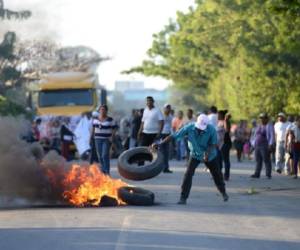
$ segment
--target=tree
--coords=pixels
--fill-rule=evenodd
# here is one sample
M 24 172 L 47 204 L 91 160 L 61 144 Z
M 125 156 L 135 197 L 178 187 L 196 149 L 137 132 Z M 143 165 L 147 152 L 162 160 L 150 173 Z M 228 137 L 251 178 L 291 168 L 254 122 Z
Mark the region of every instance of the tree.
M 30 17 L 31 16 L 31 12 L 27 10 L 21 11 L 14 11 L 7 9 L 4 8 L 4 1 L 2 0 L 0 0 L 0 19 L 10 19 L 14 18 L 19 19 L 26 19 Z
M 274 5 L 284 1 L 246 0 L 242 1 L 236 0 L 207 0 L 205 1 L 196 1 L 195 7 L 190 9 L 187 13 L 178 12 L 176 21 L 172 22 L 159 33 L 155 35 L 152 46 L 148 51 L 148 59 L 143 62 L 141 66 L 126 71 L 126 73 L 139 72 L 149 75 L 158 75 L 172 80 L 176 88 L 188 91 L 191 97 L 207 105 L 216 104 L 221 108 L 226 108 L 232 111 L 236 118 L 246 118 L 256 116 L 258 112 L 266 111 L 273 115 L 280 111 L 295 112 L 300 112 L 299 106 L 296 101 L 300 96 L 298 83 L 300 79 L 299 71 L 300 61 L 300 51 L 299 36 L 300 18 L 298 14 L 291 19 L 286 13 L 274 12 Z M 293 10 L 297 10 L 297 5 L 293 5 L 291 1 L 285 1 L 290 3 L 289 7 Z

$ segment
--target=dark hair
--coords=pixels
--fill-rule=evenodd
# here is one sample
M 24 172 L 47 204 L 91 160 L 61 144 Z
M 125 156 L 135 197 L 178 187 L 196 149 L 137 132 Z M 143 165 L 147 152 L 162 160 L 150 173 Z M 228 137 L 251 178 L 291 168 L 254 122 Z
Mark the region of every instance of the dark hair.
M 40 124 L 42 121 L 42 119 L 40 118 L 38 118 L 34 121 L 38 124 Z
M 192 113 L 193 115 L 193 109 L 189 108 L 187 111 Z
M 219 109 L 218 114 L 219 119 L 224 119 L 226 114 L 228 111 L 226 110 L 220 110 Z
M 211 105 L 210 110 L 212 113 L 217 113 L 217 111 L 218 111 L 216 106 L 212 106 Z
M 154 98 L 151 96 L 147 96 L 146 99 L 148 99 L 154 102 Z
M 108 110 L 108 106 L 106 104 L 102 104 L 99 108 L 98 110 L 100 110 L 100 108 L 104 108 L 107 112 Z

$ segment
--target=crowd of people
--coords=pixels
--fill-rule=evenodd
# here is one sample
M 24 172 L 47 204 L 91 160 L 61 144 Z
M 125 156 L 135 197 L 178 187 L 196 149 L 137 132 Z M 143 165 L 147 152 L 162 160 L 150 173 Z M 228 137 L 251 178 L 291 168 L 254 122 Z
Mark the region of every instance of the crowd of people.
M 80 117 L 52 117 L 43 122 L 43 118 L 37 118 L 33 123 L 31 141 L 39 141 L 46 151 L 53 149 L 62 155 L 67 161 L 76 158 L 76 140 L 79 136 L 76 127 L 82 118 L 87 122 L 86 137 L 87 145 L 80 153 L 80 158 L 91 161 L 89 163 L 99 162 L 104 173 L 110 174 L 110 158 L 117 157 L 122 151 L 139 146 L 148 146 L 162 141 L 171 135 L 180 134 L 188 125 L 197 123 L 197 117 L 200 113 L 195 116 L 193 109 L 188 109 L 185 114 L 181 109 L 175 112 L 170 104 L 165 104 L 162 112 L 155 104 L 153 97 L 149 96 L 146 100 L 146 108 L 133 109 L 130 117 L 124 116 L 120 120 L 108 115 L 108 109 L 107 105 L 102 105 L 94 112 L 84 114 Z M 219 110 L 213 105 L 209 110 L 201 113 L 207 115 L 208 123 L 215 129 L 217 136 L 216 148 L 218 165 L 221 170 L 225 181 L 230 180 L 230 153 L 232 149 L 236 150 L 237 161 L 256 159 L 255 171 L 251 178 L 260 178 L 263 162 L 265 166 L 267 179 L 272 177 L 272 163 L 275 164 L 275 170 L 279 173 L 284 173 L 297 178 L 300 153 L 300 118 L 288 117 L 283 113 L 279 113 L 276 122 L 272 122 L 266 113 L 260 114 L 258 123 L 254 118 L 249 127 L 247 121 L 241 120 L 236 124 L 232 124 L 230 113 L 226 110 Z M 169 164 L 169 160 L 174 158 L 180 161 L 184 160 L 189 161 L 192 144 L 187 135 L 171 138 L 168 142 L 161 145 L 160 149 L 164 156 L 164 173 L 172 173 Z

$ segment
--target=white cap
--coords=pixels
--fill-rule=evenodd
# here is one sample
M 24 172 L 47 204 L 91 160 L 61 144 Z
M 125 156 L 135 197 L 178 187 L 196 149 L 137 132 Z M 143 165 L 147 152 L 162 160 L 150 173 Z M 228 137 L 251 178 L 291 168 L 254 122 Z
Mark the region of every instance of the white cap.
M 98 117 L 99 116 L 99 112 L 95 111 L 92 112 L 92 117 Z
M 208 116 L 204 114 L 200 114 L 197 119 L 196 124 L 195 122 L 195 127 L 196 127 L 201 130 L 205 130 L 206 129 L 209 122 Z
M 166 103 L 166 105 L 165 103 L 163 107 L 166 108 L 169 106 L 170 107 L 172 106 L 168 103 Z

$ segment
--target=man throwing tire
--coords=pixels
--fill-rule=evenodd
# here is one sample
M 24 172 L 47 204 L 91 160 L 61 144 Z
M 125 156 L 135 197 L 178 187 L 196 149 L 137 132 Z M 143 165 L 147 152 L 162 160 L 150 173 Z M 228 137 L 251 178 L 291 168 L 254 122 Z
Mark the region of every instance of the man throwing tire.
M 195 123 L 188 124 L 172 135 L 165 138 L 162 142 L 158 144 L 156 143 L 152 144 L 152 147 L 157 148 L 157 146 L 166 143 L 172 139 L 178 140 L 187 135 L 188 141 L 188 146 L 190 150 L 190 157 L 181 188 L 181 196 L 178 204 L 185 204 L 190 192 L 192 185 L 192 179 L 196 169 L 198 165 L 202 162 L 206 165 L 210 172 L 214 180 L 216 186 L 222 195 L 224 201 L 228 201 L 229 198 L 226 192 L 225 185 L 217 157 L 217 134 L 215 129 L 212 125 L 208 124 L 210 122 L 206 114 L 200 114 Z

